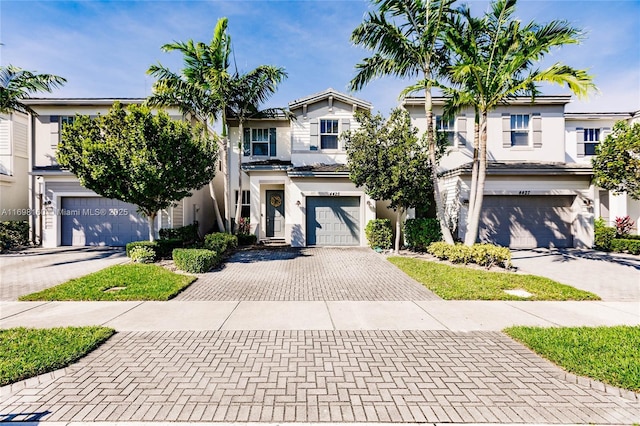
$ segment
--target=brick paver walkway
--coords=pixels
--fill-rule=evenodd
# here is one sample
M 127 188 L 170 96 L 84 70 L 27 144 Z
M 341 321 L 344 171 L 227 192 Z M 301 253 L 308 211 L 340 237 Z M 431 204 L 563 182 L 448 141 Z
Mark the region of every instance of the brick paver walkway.
M 69 421 L 226 421 L 439 422 L 574 423 L 629 424 L 640 420 L 640 404 L 636 401 L 567 382 L 560 370 L 500 333 L 492 332 L 459 333 L 428 331 L 244 331 L 240 332 L 172 332 L 118 333 L 99 349 L 68 369 L 63 377 L 4 396 L 0 406 L 0 419 L 26 419 L 29 413 L 43 413 L 42 420 Z
M 437 296 L 399 270 L 380 255 L 370 249 L 351 248 L 322 248 L 282 249 L 242 251 L 236 253 L 227 261 L 221 270 L 199 276 L 198 280 L 174 300 L 262 301 L 333 301 L 337 300 L 358 301 L 438 300 Z

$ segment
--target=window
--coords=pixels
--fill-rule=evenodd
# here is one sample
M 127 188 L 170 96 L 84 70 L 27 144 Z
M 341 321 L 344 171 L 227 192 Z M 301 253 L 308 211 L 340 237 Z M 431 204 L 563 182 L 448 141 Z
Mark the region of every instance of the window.
M 454 132 L 455 126 L 454 119 L 452 118 L 448 120 L 444 120 L 442 116 L 436 116 L 436 130 L 437 132 L 445 134 L 446 138 L 447 138 L 448 146 L 454 146 L 455 142 L 455 130 Z
M 510 116 L 511 124 L 511 146 L 529 146 L 529 115 L 523 114 L 515 114 Z
M 269 156 L 269 129 L 251 129 L 251 151 L 253 156 Z
M 595 155 L 596 146 L 597 146 L 600 140 L 600 129 L 594 128 L 584 128 L 584 147 L 585 155 Z
M 321 149 L 338 149 L 338 120 L 320 120 L 320 135 Z
M 243 190 L 242 193 L 242 198 L 241 217 L 245 218 L 246 217 L 250 217 L 250 191 L 248 190 Z M 237 208 L 238 198 L 238 192 L 236 189 L 235 194 L 235 202 L 234 213 Z

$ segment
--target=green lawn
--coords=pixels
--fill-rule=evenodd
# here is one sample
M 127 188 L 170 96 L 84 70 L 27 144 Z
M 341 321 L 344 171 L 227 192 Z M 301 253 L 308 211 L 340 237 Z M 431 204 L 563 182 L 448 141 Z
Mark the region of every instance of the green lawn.
M 0 387 L 8 384 L 67 366 L 90 352 L 114 334 L 114 330 L 102 327 L 67 327 L 69 328 L 35 329 L 17 328 L 4 330 L 0 330 Z
M 173 297 L 194 281 L 196 277 L 174 273 L 162 267 L 154 265 L 132 263 L 130 264 L 116 265 L 45 290 L 21 297 L 21 301 L 92 301 L 167 300 Z
M 638 392 L 640 388 L 640 326 L 616 326 L 610 327 L 542 328 L 538 327 L 513 327 L 505 329 L 504 332 L 562 368 L 577 375 L 584 376 L 615 386 Z
M 543 277 L 505 272 L 494 272 L 470 268 L 463 266 L 455 266 L 412 258 L 404 257 L 390 257 L 389 261 L 395 265 L 411 277 L 424 285 L 436 294 L 446 300 L 594 300 L 600 300 L 597 295 L 571 287 Z M 505 293 L 504 290 L 516 290 L 522 289 L 532 294 L 530 298 L 523 298 Z

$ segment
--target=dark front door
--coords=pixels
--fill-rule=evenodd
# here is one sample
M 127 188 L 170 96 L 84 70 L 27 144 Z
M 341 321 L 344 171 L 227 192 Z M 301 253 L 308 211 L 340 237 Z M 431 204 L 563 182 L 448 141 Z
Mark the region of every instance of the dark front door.
M 283 238 L 285 234 L 284 229 L 285 219 L 284 196 L 284 190 L 266 190 L 267 213 L 266 222 L 266 236 L 269 237 Z

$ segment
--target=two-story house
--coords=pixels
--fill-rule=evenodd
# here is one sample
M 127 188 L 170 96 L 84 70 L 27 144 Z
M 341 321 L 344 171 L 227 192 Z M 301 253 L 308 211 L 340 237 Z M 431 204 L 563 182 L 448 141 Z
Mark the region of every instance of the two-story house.
M 61 135 L 62 126 L 73 121 L 76 114 L 95 116 L 99 114 L 106 114 L 116 100 L 124 105 L 142 103 L 145 99 L 58 99 L 49 98 L 45 99 L 30 99 L 25 102 L 38 114 L 30 117 L 30 128 L 28 176 L 24 175 L 25 190 L 31 215 L 30 220 L 34 240 L 44 247 L 97 245 L 122 246 L 131 241 L 148 240 L 148 224 L 146 219 L 138 214 L 136 206 L 117 200 L 105 198 L 82 186 L 73 174 L 60 168 L 56 161 L 56 151 Z M 198 221 L 201 234 L 213 227 L 212 203 L 208 188 L 203 188 L 185 199 L 176 201 L 175 205 L 158 213 L 156 229 L 178 227 Z M 166 110 L 172 118 L 179 120 L 186 119 L 175 109 Z
M 289 103 L 289 110 L 294 117 L 291 121 L 284 117 L 262 120 L 252 120 L 245 124 L 242 136 L 237 125 L 232 120 L 230 131 L 231 145 L 235 148 L 229 161 L 232 166 L 242 157 L 243 195 L 238 194 L 238 171 L 231 167 L 231 200 L 240 200 L 245 210 L 244 216 L 250 217 L 251 229 L 261 240 L 282 240 L 294 246 L 327 245 L 348 246 L 365 246 L 367 242 L 364 233 L 364 228 L 369 220 L 376 218 L 376 203 L 350 181 L 345 165 L 347 161 L 344 143 L 339 136 L 344 131 L 357 128 L 354 113 L 357 109 L 370 110 L 372 106 L 367 102 L 330 89 Z
M 29 135 L 29 116 L 19 112 L 14 112 L 10 114 L 0 114 L 0 221 L 27 220 L 29 216 L 28 189 L 28 182 L 26 178 L 28 173 Z

